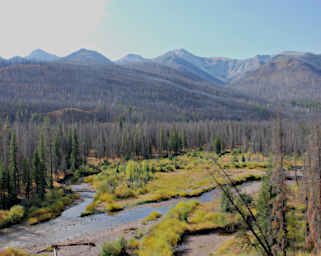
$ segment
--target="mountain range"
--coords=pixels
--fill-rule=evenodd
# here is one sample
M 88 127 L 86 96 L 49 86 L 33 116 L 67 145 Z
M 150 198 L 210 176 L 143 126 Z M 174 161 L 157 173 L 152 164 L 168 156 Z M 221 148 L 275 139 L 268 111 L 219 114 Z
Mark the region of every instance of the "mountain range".
M 137 120 L 188 120 L 211 119 L 263 119 L 268 118 L 276 105 L 282 103 L 287 111 L 293 115 L 321 110 L 321 55 L 317 54 L 286 51 L 273 55 L 259 55 L 246 59 L 236 59 L 220 57 L 199 57 L 183 49 L 174 50 L 152 59 L 148 59 L 136 54 L 130 54 L 114 62 L 98 52 L 85 49 L 81 49 L 64 57 L 60 57 L 38 49 L 25 57 L 14 57 L 10 59 L 0 58 L 0 102 L 5 103 L 18 111 L 18 105 L 23 106 L 29 114 L 34 113 L 46 113 L 68 109 L 73 111 L 76 109 L 90 113 L 96 118 L 106 121 L 112 120 L 129 108 L 134 107 Z M 9 108 L 2 113 L 8 113 Z

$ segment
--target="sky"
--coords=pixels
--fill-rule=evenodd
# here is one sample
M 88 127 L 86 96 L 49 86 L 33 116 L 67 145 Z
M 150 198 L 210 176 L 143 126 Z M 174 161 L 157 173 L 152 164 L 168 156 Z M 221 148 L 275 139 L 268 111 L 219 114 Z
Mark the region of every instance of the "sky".
M 7 58 L 14 56 L 26 56 L 32 51 L 39 48 L 59 56 L 64 56 L 81 48 L 96 50 L 113 60 L 117 59 L 129 53 L 136 53 L 148 58 L 159 56 L 170 50 L 183 48 L 198 56 L 217 57 L 246 58 L 260 54 L 274 54 L 285 50 L 321 53 L 321 35 L 320 31 L 321 23 L 321 0 L 315 0 L 169 0 L 27 0 L 0 0 L 0 56 Z

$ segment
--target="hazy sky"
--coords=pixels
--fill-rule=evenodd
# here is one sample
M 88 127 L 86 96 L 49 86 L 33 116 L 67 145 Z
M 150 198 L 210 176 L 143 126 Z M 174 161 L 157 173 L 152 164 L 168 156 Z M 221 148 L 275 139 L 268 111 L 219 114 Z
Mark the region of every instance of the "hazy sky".
M 8 58 L 16 55 L 25 56 L 35 49 L 40 48 L 59 56 L 63 56 L 81 48 L 86 48 L 99 51 L 111 59 L 116 59 L 128 53 L 137 53 L 147 57 L 155 57 L 175 48 L 184 48 L 197 55 L 204 56 L 219 56 L 243 58 L 265 53 L 270 54 L 285 50 L 306 51 L 321 53 L 321 0 L 163 0 L 0 0 L 0 56 Z

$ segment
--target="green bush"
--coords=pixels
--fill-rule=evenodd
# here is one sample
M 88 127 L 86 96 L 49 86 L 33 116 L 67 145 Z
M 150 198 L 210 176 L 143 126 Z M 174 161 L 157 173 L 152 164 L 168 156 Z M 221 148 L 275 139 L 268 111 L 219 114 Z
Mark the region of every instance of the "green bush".
M 4 228 L 14 224 L 18 224 L 19 223 L 23 220 L 25 213 L 23 206 L 17 205 L 12 207 L 11 208 L 9 211 L 0 211 L 0 228 Z
M 22 206 L 16 205 L 17 206 L 13 206 L 10 210 L 8 214 L 8 218 L 10 223 L 14 224 L 19 223 L 23 219 L 25 212 L 24 213 L 24 208 Z
M 221 208 L 223 212 L 232 212 L 234 211 L 234 207 L 233 205 L 228 198 L 231 197 L 232 197 L 232 193 L 230 187 L 228 186 L 226 186 L 225 192 L 222 192 L 221 203 Z
M 242 198 L 243 199 L 239 198 L 238 199 L 238 203 L 243 204 L 245 203 L 243 203 L 245 200 L 246 204 L 251 204 L 253 202 L 253 198 L 252 196 L 245 193 L 243 193 L 240 195 Z
M 103 244 L 100 251 L 100 256 L 115 256 L 128 255 L 126 252 L 127 246 L 127 242 L 122 236 L 120 239 L 114 242 L 107 242 L 103 243 Z

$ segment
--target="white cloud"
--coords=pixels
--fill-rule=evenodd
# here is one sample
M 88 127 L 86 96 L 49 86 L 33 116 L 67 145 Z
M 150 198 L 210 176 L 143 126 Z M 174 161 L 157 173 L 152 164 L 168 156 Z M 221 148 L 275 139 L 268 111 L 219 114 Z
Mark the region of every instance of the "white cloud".
M 109 0 L 0 0 L 0 56 L 6 57 L 10 57 L 14 55 L 25 55 L 36 48 L 41 48 L 50 51 L 59 55 L 63 55 L 82 47 L 95 46 L 94 39 L 97 27 L 106 13 L 106 4 Z

